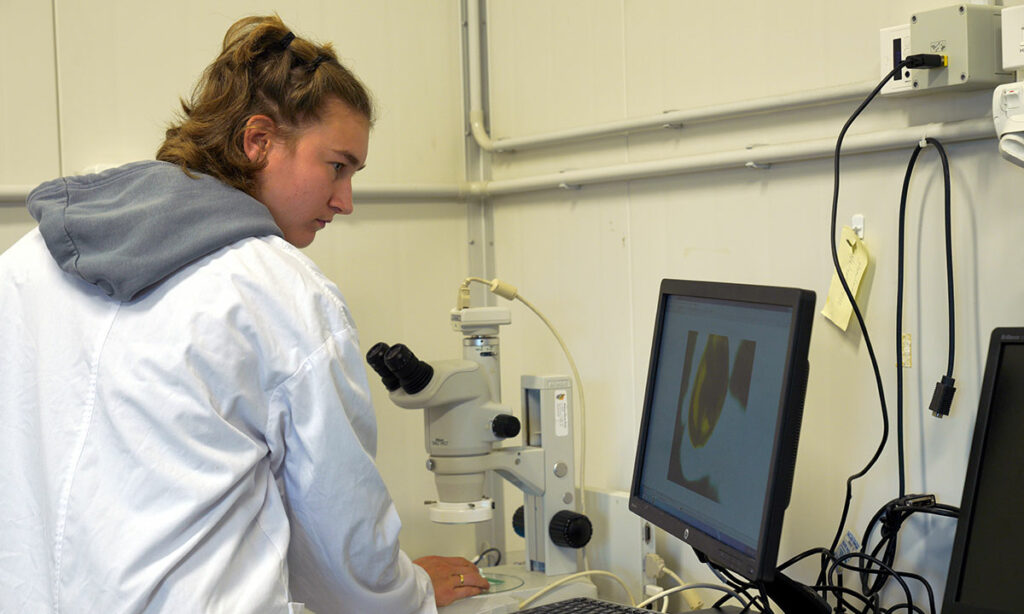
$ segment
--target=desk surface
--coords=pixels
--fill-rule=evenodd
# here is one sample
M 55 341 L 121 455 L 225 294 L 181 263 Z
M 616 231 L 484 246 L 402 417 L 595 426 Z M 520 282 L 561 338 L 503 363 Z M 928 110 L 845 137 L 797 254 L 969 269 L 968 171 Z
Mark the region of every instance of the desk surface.
M 485 577 L 491 574 L 497 574 L 504 579 L 510 577 L 522 580 L 522 586 L 501 592 L 487 593 L 457 601 L 450 605 L 438 609 L 439 614 L 508 614 L 518 611 L 519 603 L 530 597 L 543 588 L 566 576 L 547 576 L 542 573 L 528 571 L 525 566 L 513 564 L 483 568 L 481 571 Z M 597 598 L 597 590 L 593 583 L 584 576 L 557 587 L 533 603 L 541 605 L 575 597 L 584 597 Z

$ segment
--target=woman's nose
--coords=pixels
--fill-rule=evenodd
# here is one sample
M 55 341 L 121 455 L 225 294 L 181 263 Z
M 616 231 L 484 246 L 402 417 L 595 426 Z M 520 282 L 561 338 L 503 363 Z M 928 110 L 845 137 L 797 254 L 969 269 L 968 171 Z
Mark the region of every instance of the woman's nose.
M 351 214 L 354 209 L 352 197 L 352 187 L 350 178 L 341 182 L 332 195 L 330 206 L 341 214 L 346 215 Z

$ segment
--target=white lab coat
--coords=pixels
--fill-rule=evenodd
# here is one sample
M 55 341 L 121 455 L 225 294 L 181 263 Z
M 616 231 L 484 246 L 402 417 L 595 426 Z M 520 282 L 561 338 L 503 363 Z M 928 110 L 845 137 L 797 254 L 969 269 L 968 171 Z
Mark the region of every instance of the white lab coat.
M 429 576 L 398 548 L 400 520 L 375 464 L 376 424 L 355 329 L 340 293 L 305 256 L 278 237 L 248 238 L 199 259 L 132 303 L 119 302 L 57 268 L 37 230 L 31 232 L 0 258 L 0 612 L 176 612 L 288 612 L 290 601 L 301 602 L 318 614 L 436 612 Z

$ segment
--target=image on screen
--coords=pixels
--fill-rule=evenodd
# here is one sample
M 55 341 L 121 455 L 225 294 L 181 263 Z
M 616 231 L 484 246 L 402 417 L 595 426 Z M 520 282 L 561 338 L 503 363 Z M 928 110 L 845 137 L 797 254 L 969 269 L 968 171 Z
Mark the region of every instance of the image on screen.
M 643 479 L 644 497 L 660 508 L 743 552 L 754 553 L 758 543 L 783 386 L 792 314 L 788 307 L 669 295 L 665 305 L 645 453 Z
M 686 337 L 685 352 L 668 475 L 670 480 L 718 503 L 721 486 L 705 468 L 699 467 L 700 457 L 699 450 L 705 446 L 714 434 L 724 410 L 728 405 L 730 412 L 738 411 L 742 417 L 746 413 L 756 342 L 748 339 L 730 342 L 729 337 L 715 334 L 701 335 L 697 330 L 689 330 Z M 698 357 L 698 342 L 701 348 Z

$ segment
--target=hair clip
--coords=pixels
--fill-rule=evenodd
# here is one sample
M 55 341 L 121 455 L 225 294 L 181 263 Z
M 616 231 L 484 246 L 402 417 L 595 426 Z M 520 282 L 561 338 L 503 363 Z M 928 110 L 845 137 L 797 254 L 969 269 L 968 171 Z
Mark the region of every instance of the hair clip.
M 290 31 L 283 36 L 280 40 L 273 44 L 267 47 L 267 51 L 285 51 L 293 40 L 295 39 L 295 35 Z
M 329 56 L 324 55 L 320 54 L 315 59 L 310 62 L 308 69 L 309 73 L 315 72 L 318 67 L 324 62 L 330 60 Z

